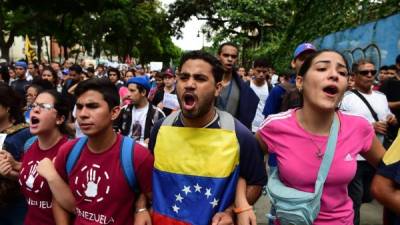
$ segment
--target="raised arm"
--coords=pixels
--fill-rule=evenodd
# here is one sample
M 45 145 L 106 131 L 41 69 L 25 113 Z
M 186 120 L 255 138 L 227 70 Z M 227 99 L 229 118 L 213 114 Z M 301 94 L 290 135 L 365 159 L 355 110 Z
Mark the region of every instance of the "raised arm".
M 45 178 L 52 192 L 53 196 L 60 205 L 65 209 L 70 212 L 74 212 L 75 206 L 75 200 L 73 195 L 68 185 L 61 177 L 57 172 L 52 161 L 48 158 L 44 158 L 38 163 L 37 170 L 40 175 Z

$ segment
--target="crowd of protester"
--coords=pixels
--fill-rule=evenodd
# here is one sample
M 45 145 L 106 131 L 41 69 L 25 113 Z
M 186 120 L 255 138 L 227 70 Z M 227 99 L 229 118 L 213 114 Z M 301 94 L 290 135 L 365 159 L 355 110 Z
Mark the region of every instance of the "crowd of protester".
M 119 68 L 102 65 L 79 65 L 67 60 L 62 64 L 55 62 L 39 64 L 22 60 L 14 63 L 0 62 L 0 145 L 0 225 L 39 224 L 134 224 L 138 225 L 161 224 L 239 224 L 243 225 L 256 224 L 256 217 L 252 206 L 265 190 L 271 200 L 272 207 L 268 217 L 271 224 L 360 224 L 360 208 L 363 203 L 371 202 L 374 197 L 385 206 L 382 224 L 400 224 L 399 178 L 400 142 L 398 135 L 400 116 L 400 54 L 392 65 L 377 65 L 365 58 L 349 66 L 342 53 L 332 50 L 317 50 L 311 43 L 303 43 L 295 48 L 289 71 L 276 72 L 273 65 L 265 58 L 256 58 L 249 69 L 238 65 L 239 48 L 234 43 L 223 43 L 215 56 L 199 50 L 185 53 L 177 67 L 152 71 L 141 65 Z M 288 197 L 299 192 L 302 197 L 312 192 L 318 209 L 309 210 L 311 216 L 292 216 L 300 203 Z M 286 191 L 288 208 L 282 210 L 279 195 Z

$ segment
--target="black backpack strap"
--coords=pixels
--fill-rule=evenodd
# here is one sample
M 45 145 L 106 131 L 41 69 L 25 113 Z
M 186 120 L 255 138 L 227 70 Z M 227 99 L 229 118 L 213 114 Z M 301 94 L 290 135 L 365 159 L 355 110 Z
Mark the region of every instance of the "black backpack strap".
M 149 108 L 147 114 L 145 122 L 144 133 L 144 139 L 148 139 L 146 138 L 150 137 L 150 133 L 151 129 L 153 126 L 154 125 L 153 118 L 156 112 L 156 110 L 153 105 L 149 104 Z
M 366 105 L 370 111 L 375 121 L 378 122 L 379 120 L 377 114 L 367 100 L 364 96 L 355 89 L 352 89 L 351 92 L 352 92 L 358 96 Z
M 270 93 L 273 87 L 271 83 L 272 82 L 267 81 L 268 91 Z

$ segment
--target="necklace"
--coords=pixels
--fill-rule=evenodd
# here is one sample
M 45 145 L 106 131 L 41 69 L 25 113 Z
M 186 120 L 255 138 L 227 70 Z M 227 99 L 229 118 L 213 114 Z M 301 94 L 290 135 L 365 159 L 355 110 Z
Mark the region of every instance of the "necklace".
M 323 143 L 320 147 L 310 136 L 309 139 L 316 147 L 317 148 L 317 152 L 315 154 L 317 158 L 322 159 L 322 158 L 324 155 L 324 154 L 321 149 L 326 143 L 327 142 Z

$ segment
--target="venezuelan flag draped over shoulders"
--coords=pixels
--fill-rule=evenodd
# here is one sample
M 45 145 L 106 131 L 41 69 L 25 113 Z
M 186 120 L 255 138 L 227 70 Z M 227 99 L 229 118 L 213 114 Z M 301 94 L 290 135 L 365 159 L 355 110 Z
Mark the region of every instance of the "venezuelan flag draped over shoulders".
M 182 224 L 205 225 L 210 224 L 212 218 L 215 213 L 223 211 L 233 203 L 239 171 L 239 147 L 235 132 L 230 130 L 221 129 L 176 127 L 163 125 L 158 132 L 156 145 L 154 150 L 155 162 L 153 177 L 153 224 L 158 225 Z

